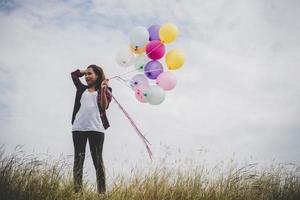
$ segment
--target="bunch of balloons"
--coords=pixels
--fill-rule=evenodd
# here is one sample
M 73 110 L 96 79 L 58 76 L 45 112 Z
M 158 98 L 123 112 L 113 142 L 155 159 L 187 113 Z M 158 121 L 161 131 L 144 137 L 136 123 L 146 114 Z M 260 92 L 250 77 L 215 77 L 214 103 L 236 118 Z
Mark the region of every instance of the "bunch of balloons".
M 165 92 L 173 89 L 176 85 L 176 77 L 172 71 L 181 68 L 185 60 L 185 56 L 178 48 L 174 48 L 167 51 L 165 45 L 174 41 L 175 41 L 178 35 L 178 29 L 173 23 L 166 23 L 161 25 L 153 25 L 147 28 L 140 26 L 134 28 L 130 33 L 129 39 L 130 39 L 129 45 L 121 49 L 116 56 L 116 60 L 119 65 L 126 68 L 132 66 L 136 67 L 134 71 L 139 73 L 131 77 L 129 84 L 135 94 L 136 99 L 140 102 L 155 105 L 161 104 L 165 98 Z M 163 57 L 167 67 L 165 68 L 162 63 Z

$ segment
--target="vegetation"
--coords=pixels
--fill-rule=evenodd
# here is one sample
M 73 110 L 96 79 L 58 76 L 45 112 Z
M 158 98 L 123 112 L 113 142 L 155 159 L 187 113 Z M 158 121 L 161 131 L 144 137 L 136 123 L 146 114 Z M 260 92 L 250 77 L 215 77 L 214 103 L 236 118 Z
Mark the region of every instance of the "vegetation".
M 162 165 L 146 173 L 142 170 L 136 168 L 132 169 L 132 177 L 126 177 L 119 175 L 113 179 L 113 183 L 105 194 L 97 194 L 96 189 L 86 182 L 84 182 L 83 193 L 73 193 L 73 183 L 70 169 L 73 169 L 62 158 L 55 161 L 43 160 L 39 159 L 34 155 L 25 155 L 20 151 L 10 154 L 6 154 L 2 147 L 0 155 L 0 199 L 4 200 L 25 199 L 31 200 L 54 199 L 64 199 L 68 200 L 75 199 L 104 199 L 121 200 L 126 199 L 169 200 L 195 199 L 204 200 L 225 200 L 234 199 L 238 200 L 245 199 L 253 200 L 268 199 L 287 199 L 300 200 L 300 184 L 299 167 L 293 164 L 285 165 L 280 164 L 264 168 L 260 168 L 255 164 L 249 164 L 243 167 L 237 168 L 228 168 L 227 172 L 222 172 L 218 169 L 208 170 L 204 167 L 199 165 L 189 168 L 188 170 L 177 167 L 176 169 Z

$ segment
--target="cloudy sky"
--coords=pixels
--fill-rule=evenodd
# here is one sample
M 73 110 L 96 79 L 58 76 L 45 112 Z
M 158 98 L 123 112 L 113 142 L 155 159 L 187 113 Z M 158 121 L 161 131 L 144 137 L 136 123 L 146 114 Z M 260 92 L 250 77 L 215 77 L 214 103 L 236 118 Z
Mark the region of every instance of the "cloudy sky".
M 171 160 L 200 159 L 202 163 L 215 163 L 234 157 L 241 162 L 265 162 L 271 161 L 300 163 L 300 102 L 300 54 L 300 2 L 296 0 L 257 0 L 175 1 L 126 1 L 99 1 L 87 0 L 73 1 L 63 0 L 44 1 L 24 0 L 20 1 L 0 0 L 0 125 L 1 129 L 0 140 L 8 152 L 13 151 L 16 145 L 24 145 L 23 149 L 28 152 L 48 153 L 54 156 L 69 155 L 72 163 L 73 147 L 71 132 L 71 119 L 76 89 L 69 74 L 78 68 L 83 69 L 92 64 L 101 65 L 108 77 L 130 70 L 117 66 L 115 59 L 116 52 L 128 42 L 128 33 L 136 26 L 146 26 L 170 22 L 175 23 L 180 32 L 178 39 L 173 43 L 167 46 L 167 50 L 175 47 L 179 48 L 186 54 L 186 63 L 182 68 L 174 71 L 179 84 L 171 91 L 167 92 L 165 101 L 157 106 L 139 103 L 131 90 L 115 80 L 109 81 L 115 96 L 128 111 L 142 131 L 151 142 L 154 155 L 154 165 L 165 158 Z M 125 173 L 131 166 L 142 165 L 151 165 L 145 148 L 128 121 L 113 101 L 108 111 L 111 127 L 106 131 L 103 154 L 108 176 L 120 172 Z M 87 144 L 87 154 L 86 167 L 94 174 Z

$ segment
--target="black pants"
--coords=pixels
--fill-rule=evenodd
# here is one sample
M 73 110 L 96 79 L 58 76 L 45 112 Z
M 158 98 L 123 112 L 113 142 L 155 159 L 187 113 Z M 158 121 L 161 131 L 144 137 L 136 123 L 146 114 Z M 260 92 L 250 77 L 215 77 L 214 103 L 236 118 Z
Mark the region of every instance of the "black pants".
M 74 156 L 73 174 L 74 186 L 75 192 L 79 192 L 82 188 L 83 165 L 84 164 L 86 144 L 88 138 L 89 142 L 90 150 L 94 166 L 96 171 L 97 185 L 97 190 L 100 194 L 105 192 L 105 170 L 103 162 L 102 154 L 104 138 L 104 132 L 86 131 L 72 131 L 73 142 L 75 151 Z

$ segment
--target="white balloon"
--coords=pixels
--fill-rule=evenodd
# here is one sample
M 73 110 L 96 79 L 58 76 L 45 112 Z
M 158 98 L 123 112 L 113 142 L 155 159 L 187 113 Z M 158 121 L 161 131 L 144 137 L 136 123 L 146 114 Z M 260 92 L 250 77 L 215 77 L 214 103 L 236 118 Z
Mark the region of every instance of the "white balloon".
M 131 78 L 130 85 L 133 90 L 136 90 L 138 88 L 141 90 L 143 90 L 149 86 L 149 82 L 147 78 L 144 74 L 137 74 L 135 75 Z
M 141 48 L 145 46 L 148 43 L 149 39 L 149 34 L 148 30 L 144 27 L 140 26 L 136 26 L 130 33 L 130 46 L 134 48 L 136 47 Z
M 148 103 L 153 104 L 151 105 L 156 105 L 160 104 L 164 101 L 165 97 L 165 91 L 160 87 L 156 85 L 151 85 L 153 86 L 149 86 L 149 88 L 145 90 L 145 97 Z
M 137 56 L 136 57 L 134 63 L 135 68 L 139 71 L 137 72 L 144 72 L 144 67 L 146 64 L 147 63 L 151 60 L 148 56 L 141 54 Z
M 125 47 L 121 49 L 120 49 L 116 56 L 116 60 L 118 64 L 122 67 L 127 67 L 133 64 L 135 58 L 134 55 L 129 48 L 130 47 Z

